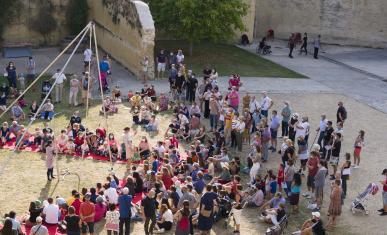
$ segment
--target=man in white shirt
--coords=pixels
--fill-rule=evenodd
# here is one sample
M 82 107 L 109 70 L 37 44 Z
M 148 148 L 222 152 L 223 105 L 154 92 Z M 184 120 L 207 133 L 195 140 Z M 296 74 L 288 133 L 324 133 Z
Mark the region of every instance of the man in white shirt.
M 109 204 L 113 204 L 117 205 L 118 203 L 118 194 L 116 190 L 116 189 L 109 186 L 109 188 L 105 189 L 104 194 L 104 195 L 109 203 Z
M 87 48 L 86 48 L 83 54 L 84 58 L 84 65 L 85 71 L 88 71 L 88 68 L 91 62 L 93 53 L 91 49 Z
M 53 80 L 56 80 L 55 90 L 56 96 L 55 103 L 60 103 L 62 101 L 63 91 L 63 84 L 66 79 L 66 77 L 62 71 L 60 70 L 62 69 L 57 69 L 57 71 L 52 77 Z
M 262 92 L 263 98 L 261 104 L 261 114 L 267 118 L 268 116 L 268 110 L 273 106 L 273 102 L 272 99 L 267 96 L 267 92 L 265 91 Z
M 322 141 L 324 137 L 326 128 L 327 128 L 327 124 L 328 120 L 327 121 L 326 116 L 327 115 L 323 114 L 322 113 L 320 122 L 319 124 L 319 128 L 315 131 L 319 132 L 319 136 L 318 139 L 317 144 L 320 145 L 320 152 L 322 149 Z
M 260 105 L 258 101 L 257 101 L 255 96 L 252 96 L 250 100 L 249 107 L 249 111 L 252 116 L 253 114 L 256 110 L 259 110 L 261 106 Z
M 53 204 L 53 198 L 48 198 L 47 200 L 49 204 L 44 207 L 42 212 L 45 216 L 45 221 L 47 224 L 54 225 L 54 224 L 57 225 L 58 223 L 59 214 L 60 214 L 58 205 Z
M 179 64 L 184 62 L 184 55 L 181 49 L 179 50 L 178 51 L 178 52 L 176 56 L 177 62 Z
M 299 136 L 303 136 L 306 142 L 308 142 L 309 132 L 310 125 L 309 125 L 308 121 L 308 117 L 302 117 L 302 121 L 296 124 L 296 134 L 295 138 L 298 139 Z

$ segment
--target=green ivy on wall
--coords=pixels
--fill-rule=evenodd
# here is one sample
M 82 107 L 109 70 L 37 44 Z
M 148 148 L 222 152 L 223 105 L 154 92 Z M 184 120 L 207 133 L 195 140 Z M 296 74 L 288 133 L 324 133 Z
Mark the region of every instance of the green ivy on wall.
M 5 27 L 10 23 L 18 16 L 18 12 L 22 12 L 21 11 L 23 7 L 23 4 L 21 0 L 0 0 L 0 41 L 4 40 L 3 39 L 3 35 Z

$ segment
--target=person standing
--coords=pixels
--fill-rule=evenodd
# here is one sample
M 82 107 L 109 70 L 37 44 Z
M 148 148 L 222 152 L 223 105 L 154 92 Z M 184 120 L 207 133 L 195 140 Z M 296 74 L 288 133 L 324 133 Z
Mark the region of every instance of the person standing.
M 77 99 L 80 86 L 80 81 L 78 80 L 76 75 L 73 75 L 72 79 L 70 80 L 69 97 L 69 106 L 74 105 L 75 107 L 78 106 L 78 101 Z
M 321 35 L 318 35 L 317 38 L 314 39 L 314 44 L 313 42 L 314 48 L 314 59 L 318 59 L 318 56 L 319 50 L 321 46 Z
M 217 204 L 218 196 L 215 192 L 212 192 L 212 185 L 207 185 L 206 187 L 206 191 L 203 195 L 200 200 L 198 224 L 198 228 L 201 232 L 201 234 L 210 234 L 214 221 L 214 208 Z
M 304 49 L 305 55 L 309 54 L 307 52 L 308 37 L 306 32 L 305 31 L 303 38 L 303 42 L 301 47 L 300 50 L 299 54 L 301 55 Z
M 87 99 L 91 97 L 90 89 L 92 82 L 89 86 L 89 82 L 91 82 L 89 74 L 88 72 L 85 72 L 83 78 L 82 76 L 81 86 L 81 90 L 82 104 L 86 104 L 87 100 Z
M 343 126 L 345 121 L 347 118 L 347 112 L 344 106 L 343 107 L 343 102 L 341 101 L 338 102 L 338 107 L 336 115 L 337 119 L 337 123 L 341 122 L 342 126 Z
M 79 216 L 75 214 L 75 208 L 72 206 L 71 205 L 68 209 L 68 213 L 65 217 L 65 219 L 67 226 L 67 234 L 70 235 L 79 235 L 81 234 L 80 225 L 80 218 Z
M 26 64 L 26 71 L 27 85 L 31 84 L 34 81 L 36 73 L 36 64 L 34 58 L 30 56 Z
M 327 161 L 329 161 L 331 156 L 333 140 L 334 140 L 334 134 L 333 136 L 334 130 L 332 121 L 328 121 L 323 140 L 322 156 L 321 157 Z
M 164 78 L 164 74 L 166 67 L 167 57 L 163 50 L 161 50 L 157 57 L 157 77 L 160 78 Z M 161 73 L 161 77 L 160 75 Z
M 282 138 L 289 135 L 289 123 L 292 111 L 291 109 L 288 101 L 284 101 L 285 106 L 283 108 L 281 112 L 282 120 L 281 124 L 282 130 Z
M 271 138 L 271 145 L 269 149 L 273 151 L 271 152 L 275 152 L 276 151 L 277 143 L 277 138 L 278 130 L 280 126 L 280 119 L 277 114 L 277 111 L 273 109 L 272 114 L 270 126 Z
M 318 171 L 319 157 L 319 153 L 317 152 L 312 152 L 311 151 L 310 156 L 307 162 L 308 173 L 307 180 L 307 184 L 308 192 L 302 195 L 308 198 L 311 198 L 311 196 L 314 192 L 315 188 L 315 177 Z
M 382 184 L 383 188 L 382 196 L 383 208 L 379 209 L 378 211 L 382 213 L 379 215 L 383 216 L 387 215 L 387 169 L 384 169 L 382 173 L 384 179 L 379 182 Z
M 130 233 L 130 228 L 131 212 L 131 208 L 132 196 L 127 194 L 129 194 L 129 189 L 125 186 L 122 191 L 122 195 L 120 195 L 118 199 L 120 216 L 119 217 L 119 235 L 124 235 L 122 234 L 129 235 Z M 125 231 L 124 228 L 124 224 L 125 226 Z
M 90 201 L 91 195 L 92 194 L 87 193 L 84 197 L 84 202 L 81 203 L 80 208 L 80 216 L 82 223 L 82 234 L 86 235 L 88 230 L 90 235 L 93 235 L 94 233 L 94 224 L 95 208 L 94 204 Z
M 293 33 L 292 33 L 289 38 L 288 40 L 289 52 L 289 58 L 293 58 L 293 55 L 292 55 L 295 45 L 295 37 Z
M 17 89 L 17 76 L 16 67 L 15 67 L 13 62 L 11 60 L 8 65 L 5 69 L 6 76 L 8 80 L 9 84 L 9 88 L 10 87 L 14 89 Z
M 47 227 L 42 224 L 43 219 L 41 218 L 43 217 L 38 216 L 36 219 L 36 225 L 34 225 L 31 229 L 30 234 L 35 235 L 48 235 L 48 231 Z
M 63 84 L 66 79 L 66 77 L 61 69 L 57 69 L 57 71 L 52 77 L 53 80 L 56 81 L 55 88 L 55 103 L 61 103 L 63 94 Z
M 271 138 L 271 133 L 268 125 L 266 123 L 264 127 L 264 128 L 260 130 L 262 133 L 261 137 L 262 149 L 262 162 L 267 162 L 269 153 L 268 154 L 269 149 L 269 145 Z
M 264 91 L 262 92 L 263 98 L 261 104 L 261 114 L 267 118 L 268 116 L 268 110 L 273 106 L 273 102 L 271 98 L 269 98 L 266 91 Z
M 144 230 L 146 235 L 153 234 L 153 230 L 155 226 L 156 222 L 156 205 L 155 196 L 155 192 L 153 189 L 149 191 L 147 196 L 141 201 L 141 214 L 143 218 L 145 221 L 144 226 Z M 150 227 L 149 224 L 150 220 L 151 222 Z
M 326 129 L 327 129 L 327 125 L 328 119 L 327 121 L 326 116 L 327 115 L 323 114 L 322 113 L 320 122 L 319 124 L 319 128 L 315 130 L 320 133 L 319 134 L 319 135 L 317 143 L 320 147 L 320 152 L 322 152 L 322 142 L 324 138 Z
M 334 180 L 336 175 L 338 163 L 339 163 L 339 159 L 341 148 L 341 140 L 342 136 L 341 133 L 335 133 L 334 139 L 332 147 L 332 155 L 330 161 L 331 166 L 332 164 L 333 171 L 331 175 L 331 180 Z
M 364 145 L 364 141 L 365 131 L 360 129 L 359 134 L 356 139 L 354 145 L 354 168 L 359 168 L 360 160 L 360 155 L 362 148 Z
M 148 77 L 149 61 L 147 56 L 146 55 L 140 63 L 141 67 L 141 79 L 142 79 L 144 84 L 148 83 L 147 82 Z
M 325 183 L 326 176 L 328 175 L 328 168 L 327 163 L 325 160 L 321 160 L 318 164 L 318 170 L 315 176 L 314 182 L 315 188 L 315 198 L 317 206 L 317 209 L 321 208 L 321 207 L 323 203 L 323 197 L 324 193 L 323 191 Z
M 185 88 L 187 89 L 186 94 L 186 100 L 192 103 L 193 101 L 194 103 L 195 99 L 196 90 L 198 86 L 198 81 L 195 76 L 195 74 L 191 72 L 190 76 L 189 74 L 186 83 L 187 87 Z
M 331 228 L 336 225 L 336 221 L 337 217 L 341 215 L 342 209 L 342 194 L 341 183 L 340 179 L 336 179 L 333 183 L 332 181 L 331 187 L 330 202 L 328 211 L 329 215 L 329 219 L 326 228 Z
M 84 71 L 88 71 L 92 58 L 93 54 L 92 50 L 90 48 L 86 48 L 84 51 L 83 55 L 84 57 Z
M 54 178 L 56 178 L 53 176 L 54 162 L 54 148 L 53 143 L 50 139 L 47 143 L 46 148 L 46 158 L 47 176 L 47 180 L 50 181 Z
M 108 83 L 107 79 L 110 72 L 110 64 L 108 60 L 108 56 L 106 55 L 105 55 L 99 65 L 100 67 L 100 80 L 102 86 L 102 90 L 105 92 L 109 91 Z

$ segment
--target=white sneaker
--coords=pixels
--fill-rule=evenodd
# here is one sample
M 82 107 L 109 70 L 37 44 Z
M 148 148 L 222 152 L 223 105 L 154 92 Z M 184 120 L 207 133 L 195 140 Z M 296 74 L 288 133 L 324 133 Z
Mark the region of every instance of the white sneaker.
M 311 195 L 309 193 L 306 197 L 307 199 L 311 199 Z
M 305 197 L 309 196 L 309 193 L 304 193 L 301 195 Z
M 360 168 L 360 167 L 361 166 L 357 165 L 353 168 L 357 169 Z
M 161 234 L 165 232 L 165 231 L 164 227 L 163 229 L 157 230 L 154 231 L 155 234 Z

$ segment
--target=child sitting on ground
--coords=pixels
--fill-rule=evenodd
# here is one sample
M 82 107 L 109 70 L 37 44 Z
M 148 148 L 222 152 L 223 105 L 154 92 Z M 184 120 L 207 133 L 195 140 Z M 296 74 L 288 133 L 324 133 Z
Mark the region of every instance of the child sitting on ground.
M 65 154 L 72 155 L 75 153 L 75 145 L 73 139 L 69 138 L 64 151 Z

